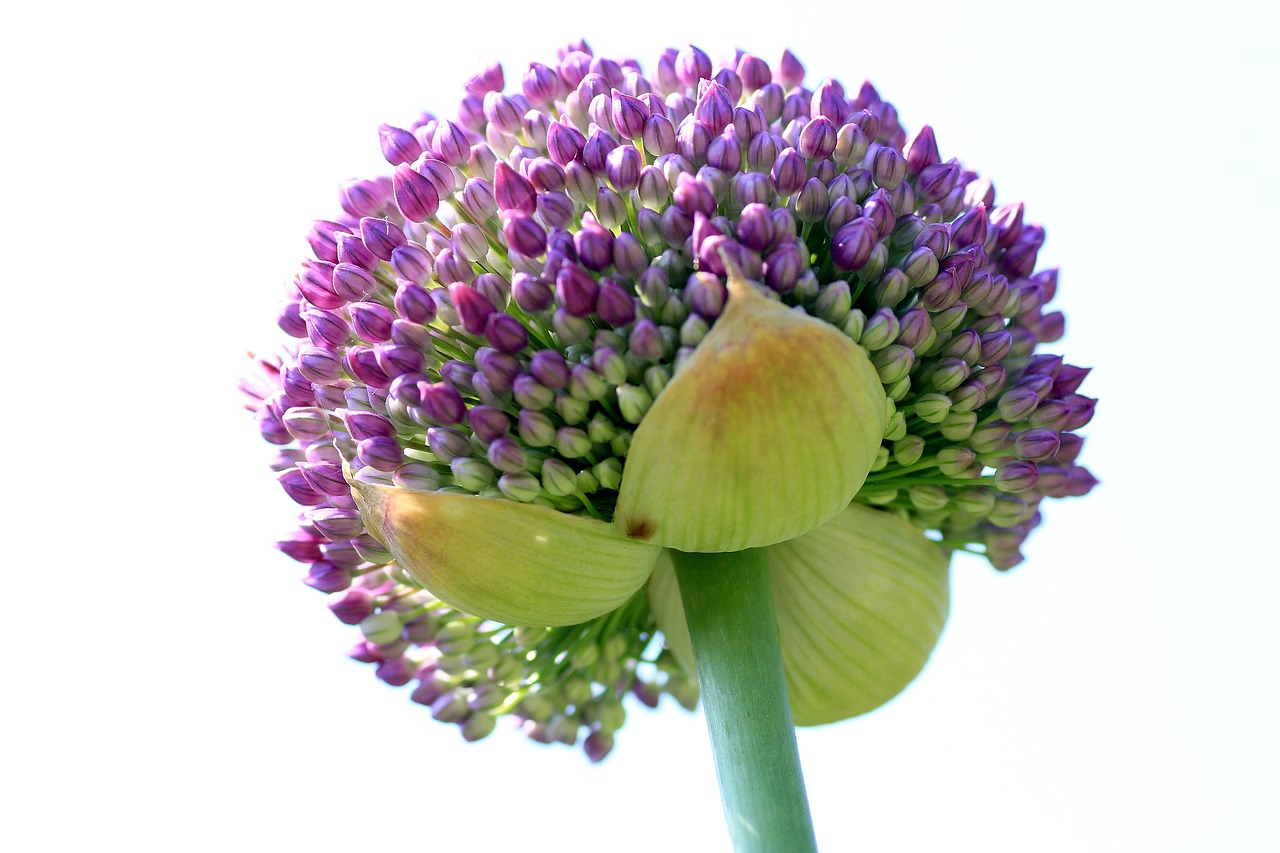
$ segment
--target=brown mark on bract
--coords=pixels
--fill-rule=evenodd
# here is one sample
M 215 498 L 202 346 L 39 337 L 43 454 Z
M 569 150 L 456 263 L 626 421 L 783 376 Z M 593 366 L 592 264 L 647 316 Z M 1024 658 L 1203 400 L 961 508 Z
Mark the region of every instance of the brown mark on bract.
M 625 535 L 629 538 L 642 541 L 650 540 L 656 531 L 656 526 L 652 521 L 645 519 L 628 519 L 625 523 Z

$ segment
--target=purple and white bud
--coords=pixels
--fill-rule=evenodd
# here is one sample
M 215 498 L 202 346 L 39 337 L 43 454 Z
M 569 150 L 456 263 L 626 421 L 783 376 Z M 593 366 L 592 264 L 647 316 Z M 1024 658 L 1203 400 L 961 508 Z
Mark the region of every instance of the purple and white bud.
M 878 233 L 875 225 L 869 219 L 860 218 L 849 223 L 838 230 L 832 238 L 831 249 L 831 258 L 838 270 L 856 270 L 862 267 L 870 257 L 873 247 L 877 244 Z
M 787 148 L 780 153 L 774 162 L 771 171 L 771 176 L 777 193 L 781 196 L 789 196 L 799 192 L 807 179 L 807 170 L 804 158 L 799 152 L 792 148 Z
M 409 166 L 403 164 L 396 167 L 394 179 L 394 194 L 397 206 L 406 219 L 415 222 L 425 222 L 433 216 L 439 207 L 440 196 L 433 182 Z

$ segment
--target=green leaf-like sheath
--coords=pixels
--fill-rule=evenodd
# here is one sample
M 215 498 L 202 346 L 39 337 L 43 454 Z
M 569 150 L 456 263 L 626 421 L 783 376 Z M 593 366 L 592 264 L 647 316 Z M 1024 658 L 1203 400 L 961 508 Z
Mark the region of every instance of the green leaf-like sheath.
M 817 725 L 846 719 L 878 708 L 899 694 L 922 670 L 938 640 L 949 612 L 948 555 L 918 529 L 887 512 L 855 504 L 815 531 L 767 549 L 781 651 L 795 724 Z M 693 657 L 673 567 L 668 559 L 660 559 L 649 587 L 650 606 L 667 642 L 679 661 L 691 668 Z
M 688 552 L 725 552 L 766 546 L 802 535 L 828 521 L 852 501 L 870 469 L 884 432 L 885 394 L 876 371 L 862 351 L 835 327 L 768 299 L 734 270 L 729 277 L 730 298 L 723 314 L 655 402 L 633 434 L 614 520 L 629 537 Z
M 635 542 L 622 535 L 615 525 L 534 505 L 475 496 L 425 492 L 354 482 L 352 490 L 370 533 L 384 543 L 402 567 L 436 597 L 459 610 L 511 625 L 554 626 L 578 624 L 608 613 L 628 600 L 646 581 L 661 550 L 656 546 Z

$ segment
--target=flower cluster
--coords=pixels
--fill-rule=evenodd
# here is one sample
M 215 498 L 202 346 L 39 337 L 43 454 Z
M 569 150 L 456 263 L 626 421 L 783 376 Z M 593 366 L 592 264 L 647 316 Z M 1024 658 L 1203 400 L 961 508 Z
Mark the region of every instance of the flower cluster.
M 593 759 L 609 752 L 629 693 L 652 705 L 663 691 L 692 706 L 697 689 L 663 643 L 643 587 L 605 615 L 557 628 L 514 627 L 467 613 L 433 594 L 373 534 L 352 495 L 351 485 L 516 502 L 613 522 L 636 429 L 727 310 L 735 273 L 758 295 L 835 328 L 867 357 L 886 399 L 872 428 L 875 456 L 853 502 L 926 532 L 945 549 L 981 552 L 1000 570 L 1016 565 L 1042 499 L 1085 494 L 1096 482 L 1076 460 L 1095 401 L 1076 392 L 1088 371 L 1034 349 L 1063 335 L 1063 314 L 1046 309 L 1057 288 L 1057 271 L 1034 269 L 1045 231 L 1024 220 L 1022 204 L 996 205 L 993 184 L 942 154 L 928 125 L 908 139 L 895 111 L 868 82 L 853 93 L 831 78 L 807 89 L 802 65 L 788 51 L 776 66 L 743 52 L 719 66 L 697 47 L 665 51 L 649 79 L 635 61 L 600 58 L 577 42 L 550 65 L 531 63 L 512 93 L 496 64 L 471 80 L 456 117 L 423 116 L 408 127 L 380 127 L 381 146 L 394 174 L 343 186 L 340 217 L 316 222 L 307 238 L 313 253 L 290 286 L 278 325 L 295 340 L 281 361 L 262 361 L 262 381 L 247 385 L 263 438 L 282 447 L 276 465 L 283 488 L 304 509 L 299 529 L 279 547 L 310 567 L 306 583 L 328 594 L 334 615 L 365 633 L 353 653 L 390 684 L 417 683 L 412 696 L 471 738 L 485 736 L 502 713 L 520 718 L 532 738 L 583 743 Z

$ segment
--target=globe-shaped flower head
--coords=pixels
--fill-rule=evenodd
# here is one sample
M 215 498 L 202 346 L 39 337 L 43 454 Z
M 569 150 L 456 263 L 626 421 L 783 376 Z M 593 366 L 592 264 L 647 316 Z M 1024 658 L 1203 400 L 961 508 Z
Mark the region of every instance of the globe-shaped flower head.
M 983 553 L 997 569 L 1012 568 L 1046 498 L 1085 494 L 1095 481 L 1076 461 L 1095 401 L 1076 392 L 1088 371 L 1035 349 L 1062 336 L 1063 314 L 1046 308 L 1057 292 L 1057 270 L 1035 270 L 1044 230 L 1024 220 L 1022 204 L 996 204 L 994 185 L 942 154 L 930 126 L 909 136 L 870 83 L 850 91 L 834 78 L 805 86 L 803 66 L 788 52 L 776 67 L 743 52 L 719 67 L 697 47 L 665 51 L 647 78 L 635 61 L 600 58 L 578 42 L 551 64 L 531 63 L 512 87 L 496 64 L 470 81 L 457 114 L 378 129 L 392 175 L 345 184 L 338 216 L 316 222 L 307 238 L 313 253 L 290 286 L 278 324 L 294 341 L 250 389 L 262 436 L 279 447 L 279 482 L 303 509 L 299 529 L 279 546 L 310 567 L 306 583 L 330 595 L 330 610 L 365 636 L 352 652 L 391 684 L 416 683 L 412 697 L 474 739 L 510 713 L 538 740 L 578 741 L 597 759 L 610 751 L 628 693 L 652 705 L 665 690 L 689 706 L 696 700 L 679 592 L 668 554 L 767 548 L 786 676 L 797 723 L 825 723 L 876 708 L 901 690 L 924 666 L 948 612 L 947 556 L 956 549 Z

